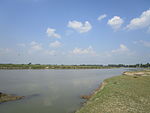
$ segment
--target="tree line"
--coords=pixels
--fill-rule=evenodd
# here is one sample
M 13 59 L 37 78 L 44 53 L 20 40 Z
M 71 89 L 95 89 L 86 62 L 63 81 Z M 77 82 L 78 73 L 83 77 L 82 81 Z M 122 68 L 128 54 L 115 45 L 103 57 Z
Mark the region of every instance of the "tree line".
M 72 65 L 68 65 L 60 64 L 62 65 L 53 64 L 55 65 L 49 64 L 32 64 L 31 62 L 27 64 L 10 64 L 12 63 L 8 64 L 0 64 L 0 69 L 96 69 L 111 68 L 122 68 L 120 67 L 129 68 L 146 68 L 150 67 L 150 63 L 142 64 L 127 65 L 125 64 L 114 64 L 102 65 L 92 64 L 88 64 Z

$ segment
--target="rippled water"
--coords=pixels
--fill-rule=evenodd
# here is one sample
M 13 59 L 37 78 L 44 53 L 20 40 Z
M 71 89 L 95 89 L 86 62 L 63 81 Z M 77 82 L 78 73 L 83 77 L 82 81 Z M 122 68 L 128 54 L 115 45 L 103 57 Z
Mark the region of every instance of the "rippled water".
M 88 94 L 96 88 L 98 87 L 101 82 L 105 79 L 113 76 L 120 75 L 126 69 L 94 69 L 82 70 L 78 69 L 80 70 L 0 70 L 0 92 L 2 92 L 10 94 L 14 94 L 22 96 L 25 96 L 26 98 L 21 100 L 8 102 L 1 104 L 0 105 L 0 113 L 70 113 L 74 111 L 80 107 L 82 102 L 84 102 L 84 100 L 80 99 L 80 95 Z

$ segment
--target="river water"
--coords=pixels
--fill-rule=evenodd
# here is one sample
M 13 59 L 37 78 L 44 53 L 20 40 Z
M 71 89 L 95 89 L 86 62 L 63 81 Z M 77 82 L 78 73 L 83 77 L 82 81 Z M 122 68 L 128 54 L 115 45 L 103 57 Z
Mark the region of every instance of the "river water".
M 0 113 L 71 113 L 77 109 L 79 109 L 85 100 L 81 99 L 80 100 L 80 95 L 85 95 L 90 94 L 93 90 L 97 88 L 102 81 L 107 78 L 118 75 L 127 70 L 128 69 L 119 68 L 121 69 L 93 69 L 65 70 L 0 70 L 0 92 L 6 93 L 9 94 L 13 94 L 21 96 L 25 96 L 25 98 L 21 100 L 13 101 L 0 104 Z

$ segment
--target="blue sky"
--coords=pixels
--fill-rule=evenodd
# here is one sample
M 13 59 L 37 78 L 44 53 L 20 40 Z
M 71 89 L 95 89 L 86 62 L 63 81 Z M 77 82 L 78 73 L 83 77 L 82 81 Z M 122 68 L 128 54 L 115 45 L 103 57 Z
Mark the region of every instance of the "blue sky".
M 122 63 L 129 64 L 142 63 L 146 63 L 150 61 L 150 1 L 148 0 L 90 0 L 0 0 L 0 63 L 26 63 L 33 62 L 31 63 L 52 64 L 117 64 Z

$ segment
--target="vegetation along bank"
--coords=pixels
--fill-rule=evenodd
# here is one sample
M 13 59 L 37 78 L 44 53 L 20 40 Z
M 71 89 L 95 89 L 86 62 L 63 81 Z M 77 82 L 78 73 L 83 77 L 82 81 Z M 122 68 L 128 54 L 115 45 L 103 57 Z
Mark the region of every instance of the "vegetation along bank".
M 46 65 L 42 64 L 35 64 L 29 63 L 27 64 L 0 64 L 0 69 L 103 69 L 118 68 L 149 68 L 150 66 L 150 64 L 149 63 L 143 64 L 128 65 L 122 64 L 116 64 L 100 65 L 89 65 L 85 64 L 79 65 L 62 65 L 64 64 L 60 65 L 58 65 L 44 64 Z

